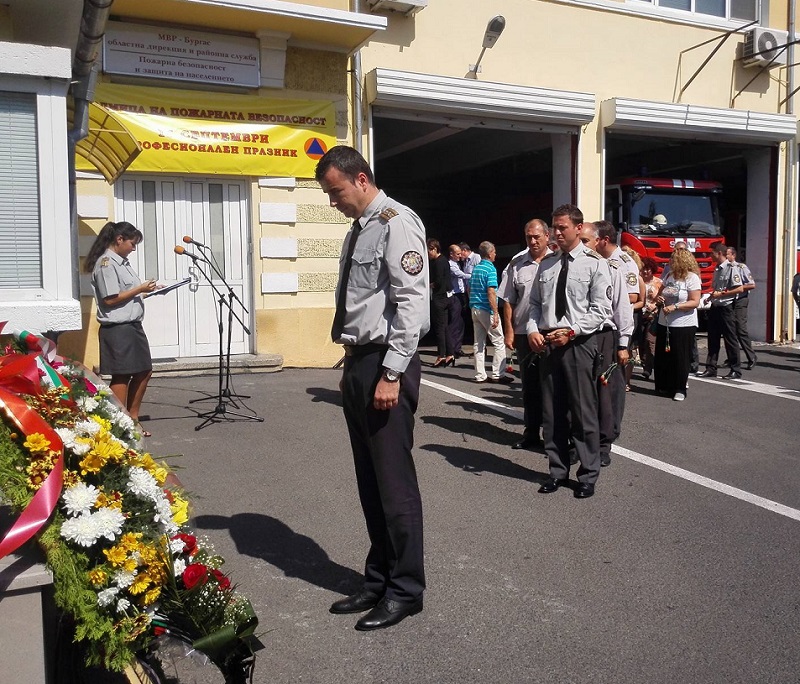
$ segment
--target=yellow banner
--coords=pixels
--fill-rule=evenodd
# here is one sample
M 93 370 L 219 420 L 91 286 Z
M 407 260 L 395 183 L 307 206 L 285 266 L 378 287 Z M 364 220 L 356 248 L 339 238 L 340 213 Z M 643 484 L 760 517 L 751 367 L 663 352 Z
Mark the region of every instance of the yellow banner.
M 130 171 L 296 177 L 313 178 L 317 161 L 335 142 L 335 110 L 331 101 L 301 101 L 172 89 L 98 84 L 94 101 L 108 109 L 123 123 L 142 146 L 142 152 L 129 167 Z M 91 164 L 77 156 L 76 163 L 79 169 L 92 169 Z

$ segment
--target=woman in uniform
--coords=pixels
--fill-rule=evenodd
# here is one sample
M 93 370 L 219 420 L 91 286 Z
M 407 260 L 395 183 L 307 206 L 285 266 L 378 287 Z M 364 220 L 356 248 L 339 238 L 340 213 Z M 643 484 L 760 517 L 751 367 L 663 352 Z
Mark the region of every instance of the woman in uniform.
M 143 239 L 143 234 L 128 222 L 109 222 L 102 229 L 86 257 L 85 271 L 92 274 L 91 281 L 97 304 L 97 319 L 99 323 L 100 373 L 111 376 L 110 388 L 134 421 L 138 423 L 141 404 L 152 372 L 152 364 L 148 341 L 142 325 L 144 313 L 143 297 L 157 289 L 156 280 L 142 281 L 132 268 L 127 258 Z M 144 437 L 151 434 L 140 428 Z

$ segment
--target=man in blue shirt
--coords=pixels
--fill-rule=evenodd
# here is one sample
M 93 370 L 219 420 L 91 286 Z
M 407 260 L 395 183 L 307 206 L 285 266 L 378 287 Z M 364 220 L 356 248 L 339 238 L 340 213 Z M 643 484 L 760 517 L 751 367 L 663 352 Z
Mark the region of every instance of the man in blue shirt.
M 480 262 L 475 265 L 470 282 L 469 300 L 474 328 L 474 357 L 476 373 L 475 381 L 481 383 L 489 381 L 507 384 L 513 382 L 513 377 L 501 373 L 506 357 L 505 343 L 498 310 L 498 301 L 496 292 L 498 285 L 497 272 L 493 263 L 496 256 L 495 246 L 491 242 L 485 241 L 479 245 Z M 485 354 L 487 335 L 491 341 L 493 349 L 492 376 L 487 378 L 485 367 Z

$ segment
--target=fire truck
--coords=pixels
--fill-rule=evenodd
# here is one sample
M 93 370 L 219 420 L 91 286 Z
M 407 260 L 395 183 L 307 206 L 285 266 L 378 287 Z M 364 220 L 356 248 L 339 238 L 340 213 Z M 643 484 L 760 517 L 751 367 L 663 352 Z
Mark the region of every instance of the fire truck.
M 655 178 L 632 177 L 622 179 L 618 183 L 607 186 L 605 200 L 606 218 L 620 230 L 620 244 L 629 246 L 642 257 L 649 256 L 662 266 L 668 262 L 676 242 L 683 241 L 694 255 L 698 263 L 704 292 L 710 291 L 713 272 L 716 266 L 711 256 L 711 244 L 724 240 L 720 226 L 718 200 L 723 188 L 718 182 Z

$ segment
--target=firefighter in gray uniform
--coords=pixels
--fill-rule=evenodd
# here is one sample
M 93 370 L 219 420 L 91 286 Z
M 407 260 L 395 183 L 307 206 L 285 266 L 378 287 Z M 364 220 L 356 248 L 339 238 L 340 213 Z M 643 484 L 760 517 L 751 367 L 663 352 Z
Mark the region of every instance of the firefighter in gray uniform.
M 580 238 L 584 245 L 596 251 L 606 260 L 610 270 L 612 285 L 612 316 L 604 322 L 602 330 L 597 336 L 598 349 L 603 359 L 598 387 L 600 443 L 600 464 L 602 468 L 611 464 L 610 449 L 620 434 L 625 402 L 625 366 L 629 360 L 629 343 L 634 327 L 633 311 L 624 279 L 622 263 L 607 256 L 614 253 L 616 235 L 610 236 L 609 231 L 615 231 L 612 225 L 606 221 L 584 222 Z
M 608 264 L 595 252 L 585 247 L 579 239 L 583 216 L 575 205 L 563 205 L 554 210 L 552 225 L 560 251 L 542 259 L 531 296 L 531 311 L 527 329 L 530 347 L 543 355 L 540 363 L 545 451 L 549 459 L 550 477 L 538 490 L 542 493 L 551 493 L 567 482 L 569 474 L 569 440 L 571 436 L 580 464 L 577 473 L 578 485 L 575 491 L 576 498 L 587 498 L 593 495 L 600 468 L 597 380 L 600 361 L 598 357 L 596 334 L 611 315 L 612 284 Z
M 333 613 L 368 612 L 357 621 L 356 629 L 365 631 L 388 627 L 422 610 L 425 581 L 423 558 L 423 525 L 421 499 L 412 455 L 414 418 L 419 396 L 421 364 L 417 351 L 419 339 L 429 328 L 429 284 L 425 229 L 419 217 L 408 208 L 392 200 L 375 186 L 373 174 L 363 157 L 351 147 L 337 146 L 328 151 L 317 164 L 316 177 L 333 206 L 355 222 L 344 240 L 332 333 L 332 341 L 344 345 L 345 359 L 341 384 L 343 407 L 352 446 L 359 494 L 370 540 L 363 587 L 353 595 L 335 602 L 330 609 Z

